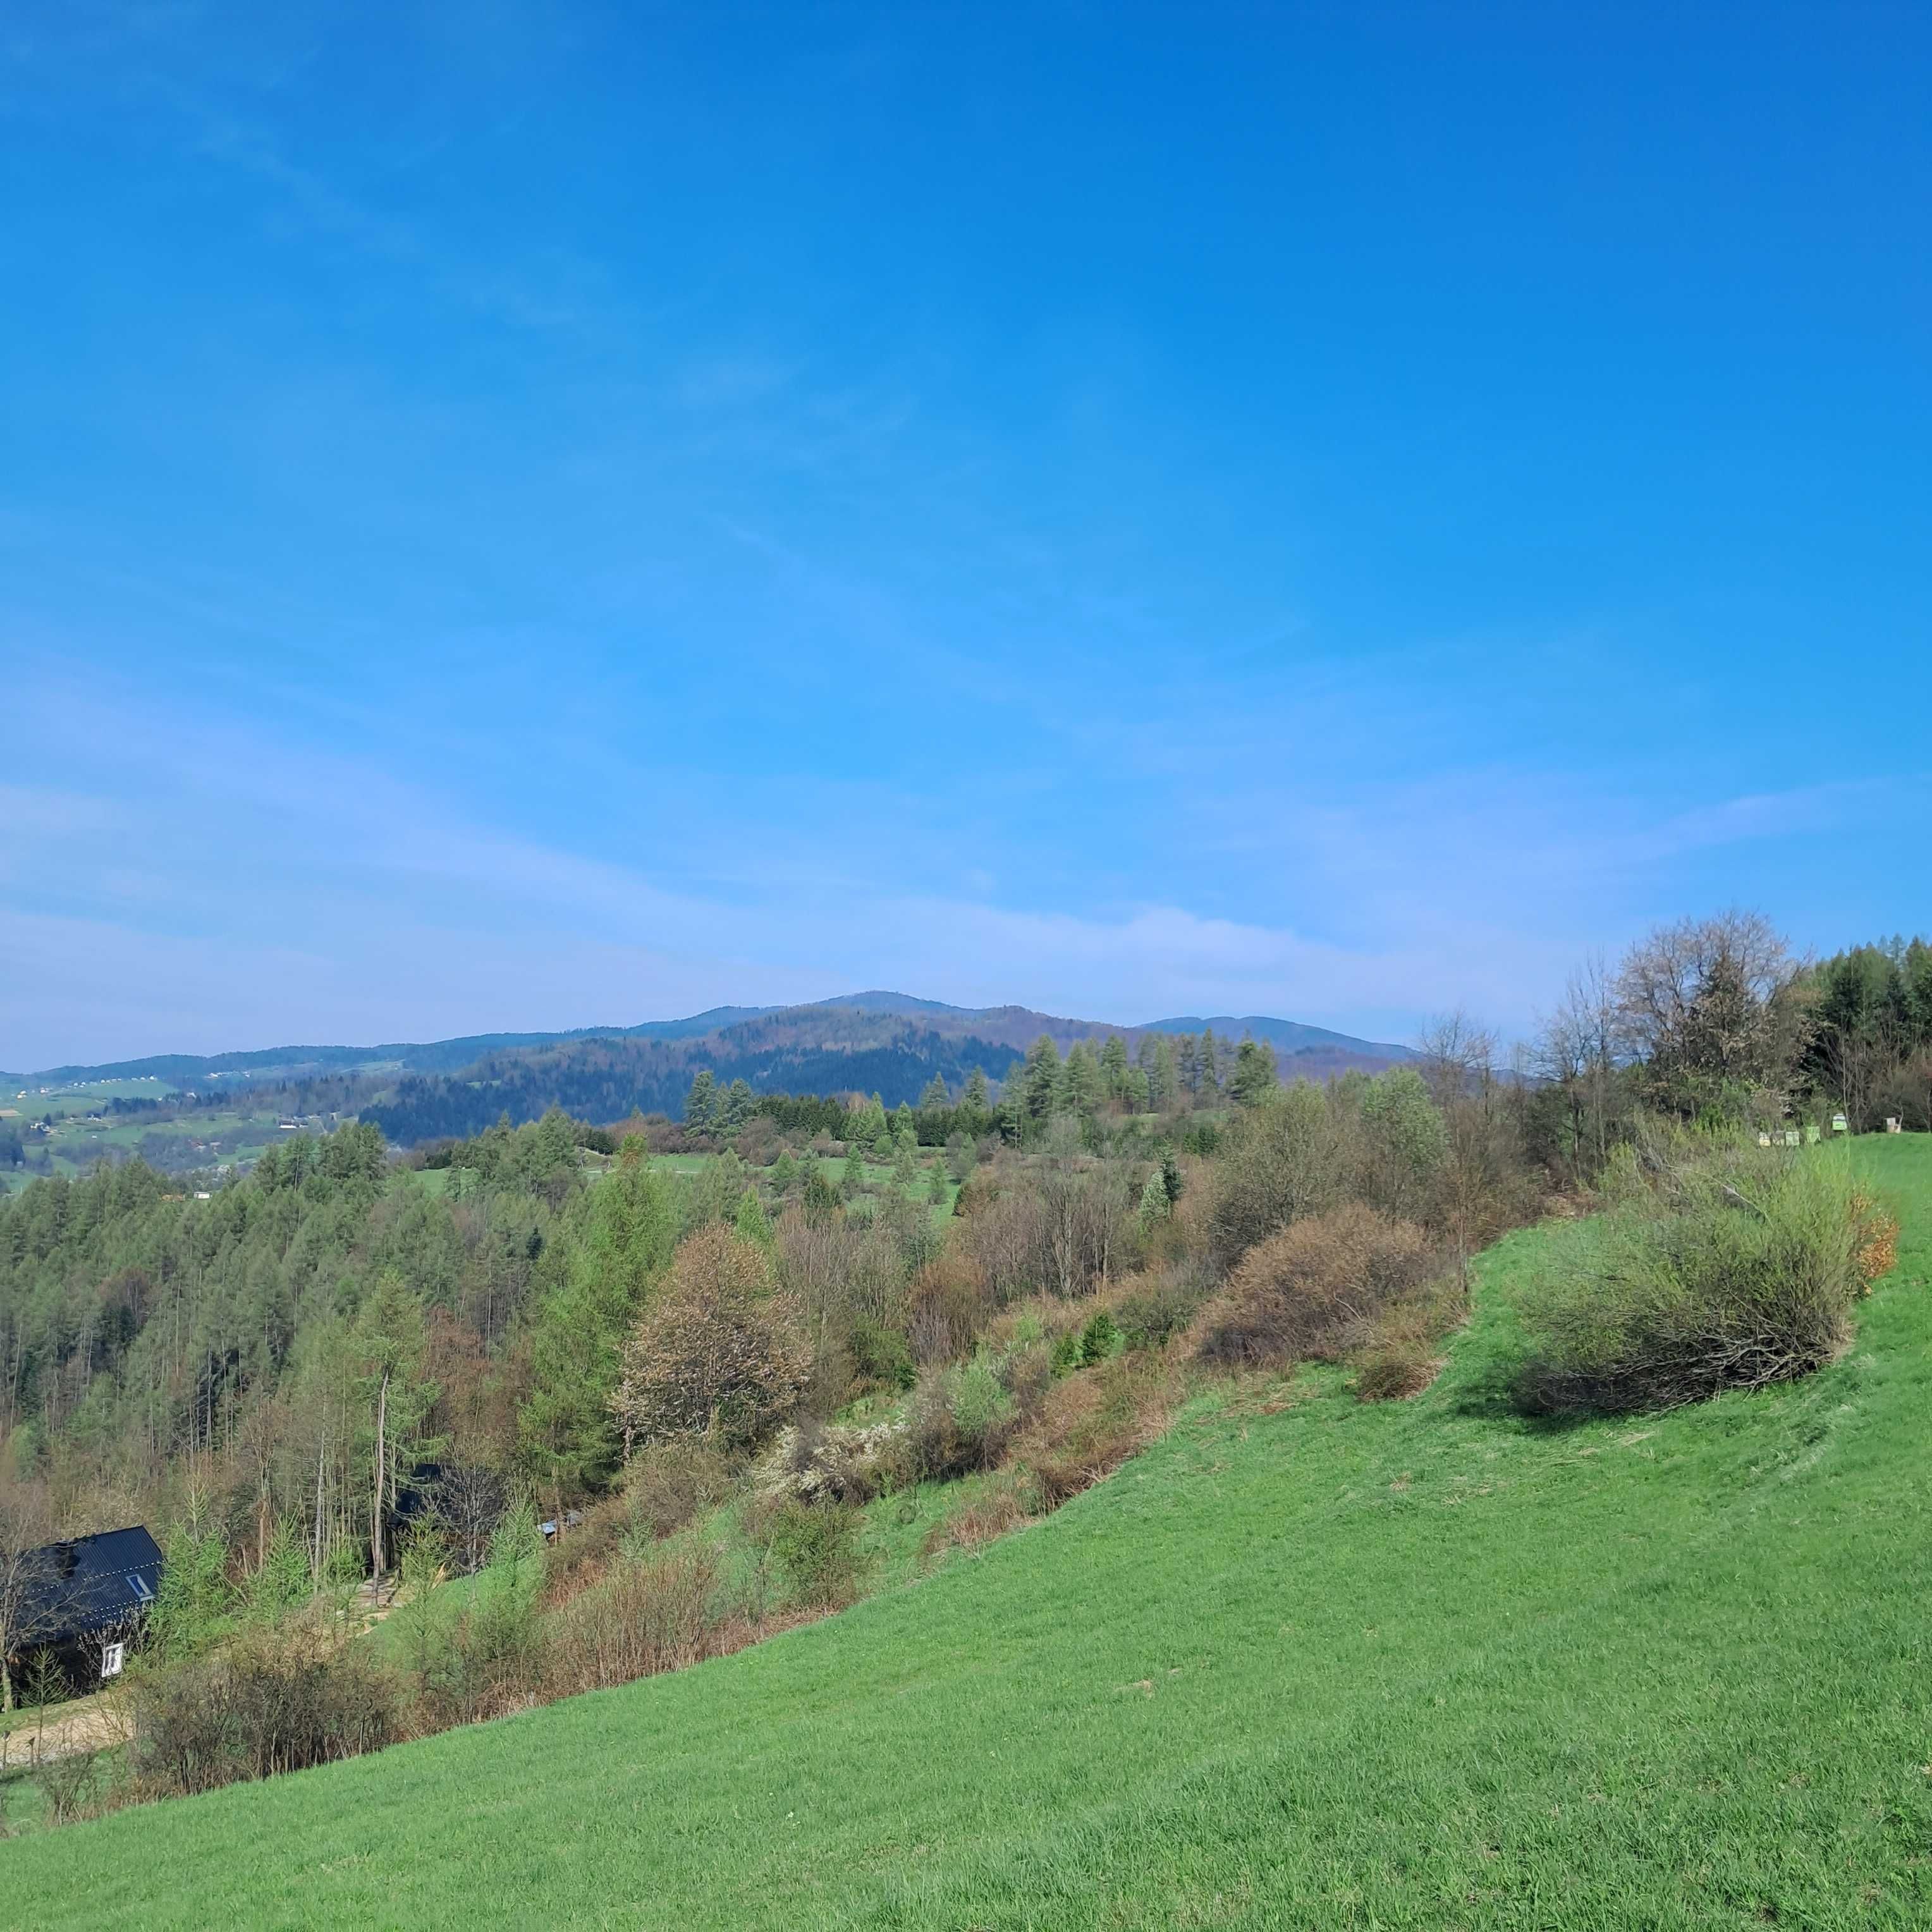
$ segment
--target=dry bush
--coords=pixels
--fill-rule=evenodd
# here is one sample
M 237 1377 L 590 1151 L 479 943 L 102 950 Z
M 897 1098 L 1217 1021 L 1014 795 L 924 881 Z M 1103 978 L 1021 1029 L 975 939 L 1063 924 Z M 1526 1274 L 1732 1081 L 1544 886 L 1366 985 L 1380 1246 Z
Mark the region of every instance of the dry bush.
M 1852 1190 L 1849 1205 L 1856 1226 L 1854 1264 L 1865 1292 L 1896 1265 L 1900 1227 L 1897 1219 L 1886 1209 L 1868 1187 L 1858 1184 Z
M 1454 1274 L 1432 1280 L 1390 1304 L 1374 1320 L 1357 1357 L 1356 1394 L 1364 1401 L 1406 1400 L 1423 1392 L 1432 1384 L 1443 1366 L 1442 1346 L 1448 1335 L 1467 1318 L 1468 1300 Z
M 962 1180 L 954 1203 L 954 1216 L 962 1220 L 969 1219 L 988 1207 L 1001 1194 L 1000 1169 L 998 1165 L 990 1162 L 978 1166 Z
M 953 1546 L 973 1552 L 1022 1525 L 1034 1513 L 1032 1505 L 1038 1494 L 1037 1484 L 1018 1471 L 1004 1471 L 970 1499 L 953 1509 L 929 1530 L 922 1544 L 922 1553 L 930 1558 Z
M 620 1382 L 611 1402 L 629 1444 L 662 1440 L 681 1433 L 708 1433 L 728 1447 L 752 1443 L 796 1402 L 809 1377 L 810 1356 L 800 1340 L 790 1300 L 773 1288 L 764 1250 L 716 1223 L 698 1230 L 680 1245 L 663 1290 L 623 1345 Z
M 1048 1287 L 1054 1274 L 1051 1239 L 1044 1204 L 1013 1174 L 1003 1174 L 998 1182 L 983 1173 L 968 1185 L 976 1196 L 962 1224 L 965 1250 L 980 1268 L 989 1296 L 1000 1306 Z
M 564 1602 L 599 1577 L 634 1526 L 632 1515 L 626 1495 L 616 1493 L 588 1502 L 573 1522 L 545 1550 L 542 1594 L 548 1601 Z M 630 1467 L 643 1459 L 641 1452 Z
M 46 1825 L 56 1826 L 98 1815 L 103 1808 L 104 1789 L 99 1762 L 93 1753 L 75 1752 L 44 1762 L 34 1778 L 42 1795 Z
M 555 1696 L 628 1683 L 640 1677 L 683 1667 L 713 1653 L 722 1619 L 716 1614 L 719 1582 L 715 1558 L 703 1544 L 685 1539 L 662 1545 L 644 1555 L 620 1558 L 598 1584 L 584 1591 L 546 1620 L 546 1688 Z
M 985 1352 L 968 1363 L 922 1370 L 908 1404 L 905 1419 L 879 1452 L 878 1468 L 886 1487 L 905 1487 L 922 1481 L 942 1480 L 997 1465 L 1019 1422 L 1019 1405 L 1001 1376 L 1000 1364 Z
M 1149 1264 L 1207 1262 L 1212 1265 L 1215 1195 L 1213 1168 L 1192 1156 L 1186 1156 L 1178 1163 L 1185 1186 L 1180 1199 L 1172 1204 L 1168 1214 L 1152 1231 L 1149 1246 Z
M 158 1672 L 135 1687 L 132 1764 L 138 1784 L 154 1795 L 184 1794 L 346 1758 L 380 1748 L 398 1734 L 400 1701 L 398 1685 L 388 1671 L 357 1648 L 333 1646 L 312 1630 L 299 1628 L 286 1633 L 252 1634 L 214 1656 Z
M 1366 1351 L 1359 1366 L 1355 1389 L 1359 1400 L 1364 1401 L 1406 1400 L 1423 1393 L 1433 1383 L 1442 1365 L 1442 1358 L 1425 1343 L 1382 1345 Z
M 883 1223 L 862 1227 L 845 1220 L 815 1228 L 796 1205 L 782 1214 L 775 1228 L 777 1280 L 814 1332 L 828 1327 L 842 1331 L 859 1318 L 891 1326 L 903 1319 L 908 1268 L 894 1225 Z
M 920 1366 L 957 1360 L 968 1356 L 992 1310 L 985 1270 L 972 1256 L 951 1247 L 921 1268 L 912 1280 L 905 1330 L 914 1361 Z
M 1178 1367 L 1160 1352 L 1140 1351 L 1117 1356 L 1088 1372 L 1060 1379 L 1048 1390 L 1039 1417 L 1014 1444 L 1014 1459 L 1032 1472 L 1041 1509 L 1048 1511 L 1103 1478 L 1162 1432 L 1183 1392 Z
M 624 1504 L 630 1523 L 657 1538 L 668 1536 L 724 1500 L 734 1488 L 731 1462 L 716 1444 L 700 1436 L 686 1436 L 647 1445 L 626 1468 L 622 1476 Z
M 1134 1258 L 1141 1240 L 1126 1164 L 1094 1159 L 1078 1151 L 1077 1136 L 1055 1141 L 1046 1154 L 1001 1165 L 995 1175 L 977 1174 L 961 1196 L 958 1240 L 982 1271 L 988 1293 L 998 1306 L 1046 1291 L 1065 1295 L 1085 1294 Z
M 880 1460 L 880 1469 L 887 1488 L 907 1488 L 922 1481 L 942 1480 L 964 1473 L 978 1465 L 976 1448 L 964 1442 L 954 1421 L 946 1370 L 934 1366 L 921 1372 L 906 1406 L 904 1422 L 884 1449 Z
M 1160 1348 L 1186 1331 L 1198 1312 L 1208 1293 L 1203 1268 L 1199 1263 L 1184 1259 L 1123 1282 L 1113 1304 L 1113 1316 L 1129 1348 Z
M 843 1218 L 816 1227 L 796 1205 L 782 1215 L 776 1228 L 777 1280 L 812 1339 L 812 1368 L 807 1405 L 814 1414 L 831 1414 L 850 1396 L 856 1379 L 870 1385 L 896 1385 L 906 1360 L 902 1334 L 906 1316 L 908 1275 L 915 1261 L 908 1248 L 934 1240 L 928 1222 L 922 1230 L 908 1228 L 901 1216 L 889 1214 L 862 1227 Z
M 1421 1228 L 1359 1203 L 1350 1203 L 1286 1227 L 1251 1249 L 1238 1268 L 1223 1297 L 1208 1311 L 1200 1352 L 1204 1359 L 1235 1367 L 1280 1366 L 1300 1359 L 1334 1360 L 1368 1339 L 1371 1324 L 1387 1306 L 1426 1280 L 1439 1264 L 1433 1246 Z

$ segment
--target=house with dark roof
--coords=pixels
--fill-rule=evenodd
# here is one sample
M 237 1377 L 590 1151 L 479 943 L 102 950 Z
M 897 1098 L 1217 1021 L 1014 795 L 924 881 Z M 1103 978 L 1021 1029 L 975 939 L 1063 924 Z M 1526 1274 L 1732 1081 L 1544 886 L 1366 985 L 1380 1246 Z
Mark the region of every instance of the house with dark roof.
M 162 1552 L 145 1526 L 135 1526 L 50 1544 L 28 1552 L 21 1568 L 18 1604 L 9 1620 L 9 1670 L 18 1678 L 33 1653 L 50 1650 L 76 1690 L 88 1691 L 122 1670 L 127 1652 L 155 1600 L 163 1562 Z

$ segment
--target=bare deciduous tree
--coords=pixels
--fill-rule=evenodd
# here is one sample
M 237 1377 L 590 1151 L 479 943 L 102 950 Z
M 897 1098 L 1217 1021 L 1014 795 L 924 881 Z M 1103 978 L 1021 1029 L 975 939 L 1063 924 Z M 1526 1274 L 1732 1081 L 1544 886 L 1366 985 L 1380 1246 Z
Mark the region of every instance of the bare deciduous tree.
M 1608 1156 L 1618 1058 L 1618 1010 L 1612 976 L 1601 952 L 1593 954 L 1568 981 L 1563 1000 L 1544 1022 L 1532 1049 L 1528 1070 L 1533 1077 L 1559 1090 L 1563 1100 L 1563 1132 L 1574 1180 L 1581 1182 L 1586 1172 L 1600 1171 Z
M 1438 1168 L 1436 1217 L 1450 1236 L 1466 1285 L 1468 1257 L 1526 1214 L 1519 1110 L 1511 1102 L 1522 1090 L 1498 1073 L 1497 1035 L 1460 1008 L 1426 1024 L 1418 1040 L 1423 1076 L 1443 1114 L 1448 1138 L 1448 1154 Z
M 489 1539 L 509 1501 L 508 1486 L 496 1471 L 477 1464 L 454 1463 L 442 1466 L 434 1486 L 434 1508 L 437 1523 L 447 1532 L 466 1572 L 472 1574 L 480 1569 L 487 1556 Z
M 611 1406 L 623 1432 L 626 1460 L 636 1444 L 708 1431 L 733 1444 L 752 1442 L 795 1402 L 807 1382 L 811 1357 L 799 1338 L 794 1308 L 773 1286 L 764 1250 L 715 1223 L 687 1238 L 680 1248 L 662 1292 L 622 1346 L 621 1378 Z
M 1784 938 L 1760 914 L 1733 909 L 1713 916 L 1659 927 L 1626 954 L 1614 983 L 1619 1046 L 1642 1066 L 1652 1098 L 1688 1114 L 1746 1089 L 1759 1090 L 1780 1103 L 1809 1037 L 1810 1024 L 1802 980 L 1803 963 L 1792 956 Z
M 16 1666 L 23 1664 L 27 1652 L 55 1633 L 62 1607 L 58 1577 L 50 1571 L 38 1552 L 52 1540 L 55 1529 L 50 1504 L 41 1492 L 26 1484 L 0 1484 L 0 1709 L 12 1711 L 16 1700 Z

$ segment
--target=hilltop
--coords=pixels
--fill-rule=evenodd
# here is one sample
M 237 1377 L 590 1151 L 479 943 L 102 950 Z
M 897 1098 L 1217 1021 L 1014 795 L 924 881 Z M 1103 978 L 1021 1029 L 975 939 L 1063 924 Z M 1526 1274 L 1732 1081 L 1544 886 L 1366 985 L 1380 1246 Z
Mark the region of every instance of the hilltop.
M 1932 1578 L 1932 1504 L 1918 1466 L 1932 1377 L 1932 1143 L 1912 1137 L 1862 1142 L 1854 1155 L 1906 1212 L 1899 1265 L 1865 1304 L 1852 1352 L 1808 1382 L 1650 1417 L 1555 1428 L 1521 1420 L 1501 1396 L 1518 1297 L 1575 1229 L 1556 1222 L 1508 1237 L 1479 1263 L 1474 1318 L 1435 1388 L 1409 1403 L 1358 1406 L 1332 1371 L 1196 1402 L 1162 1442 L 1043 1523 L 831 1619 L 716 1662 L 320 1771 L 124 1814 L 0 1850 L 10 1912 L 22 1925 L 221 1923 L 721 1926 L 1502 1926 L 1921 1925 L 1932 1912 L 1923 1606 Z

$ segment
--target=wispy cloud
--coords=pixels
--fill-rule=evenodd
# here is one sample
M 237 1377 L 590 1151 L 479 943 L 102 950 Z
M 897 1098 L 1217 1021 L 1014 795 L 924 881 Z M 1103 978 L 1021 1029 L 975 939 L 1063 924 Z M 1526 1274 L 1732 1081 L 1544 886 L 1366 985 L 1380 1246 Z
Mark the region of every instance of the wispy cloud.
M 85 718 L 87 776 L 119 789 L 11 784 L 0 797 L 7 827 L 0 977 L 26 993 L 0 1028 L 0 1063 L 20 1066 L 174 1046 L 206 1048 L 325 1032 L 373 1037 L 633 1020 L 718 1002 L 820 997 L 881 981 L 972 1004 L 1008 1000 L 1130 1023 L 1182 1010 L 1269 1011 L 1383 1034 L 1406 1034 L 1426 1010 L 1460 1001 L 1520 1024 L 1586 945 L 1615 937 L 1590 922 L 1587 902 L 1610 876 L 1670 854 L 1765 840 L 1870 808 L 1870 783 L 1720 800 L 1647 824 L 1524 823 L 1525 783 L 1502 767 L 1490 772 L 1483 808 L 1460 812 L 1426 784 L 1287 806 L 1279 788 L 1266 792 L 1278 842 L 1305 862 L 1302 886 L 1319 920 L 1216 912 L 1189 894 L 1070 905 L 1012 903 L 984 870 L 945 891 L 902 857 L 885 867 L 748 868 L 729 880 L 666 879 L 644 854 L 626 861 L 479 818 L 453 798 L 352 754 L 288 742 L 232 718 L 189 715 L 152 698 L 118 709 L 112 692 L 28 682 L 28 722 Z M 1562 876 L 1562 888 L 1536 895 L 1538 875 Z M 1252 904 L 1291 899 L 1275 881 Z

